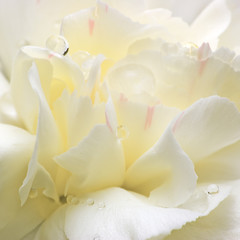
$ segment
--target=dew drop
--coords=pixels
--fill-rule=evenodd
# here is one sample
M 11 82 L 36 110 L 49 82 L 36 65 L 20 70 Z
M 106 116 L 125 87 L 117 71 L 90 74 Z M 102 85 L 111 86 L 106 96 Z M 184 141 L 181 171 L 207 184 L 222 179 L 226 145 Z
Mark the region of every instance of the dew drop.
M 68 204 L 72 204 L 75 205 L 79 203 L 79 199 L 76 197 L 72 195 L 68 195 L 70 196 L 67 196 L 67 202 Z
M 87 205 L 91 206 L 94 205 L 94 200 L 92 198 L 88 198 L 90 199 L 86 199 L 88 200 L 86 201 Z
M 35 189 L 32 188 L 29 194 L 29 198 L 33 199 L 37 197 L 38 195 L 38 191 L 39 190 Z
M 103 202 L 99 202 L 98 205 L 98 209 L 101 210 L 105 208 L 105 203 Z
M 125 139 L 129 136 L 129 132 L 126 126 L 122 125 L 119 125 L 116 129 L 116 135 L 120 140 L 124 140 Z
M 93 240 L 100 240 L 101 239 L 99 235 L 95 235 L 93 238 Z
M 207 190 L 208 194 L 215 194 L 219 192 L 219 188 L 216 184 L 212 184 L 208 186 Z
M 49 37 L 46 42 L 46 47 L 51 50 L 59 54 L 66 55 L 69 49 L 69 45 L 67 41 L 64 37 L 57 35 L 53 35 Z

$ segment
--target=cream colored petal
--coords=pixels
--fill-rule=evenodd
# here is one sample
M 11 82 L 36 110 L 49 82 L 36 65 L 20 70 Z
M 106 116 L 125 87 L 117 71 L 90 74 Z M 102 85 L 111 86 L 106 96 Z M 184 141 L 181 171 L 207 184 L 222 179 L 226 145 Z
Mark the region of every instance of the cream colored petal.
M 239 225 L 240 219 L 239 202 L 240 198 L 239 185 L 239 181 L 234 182 L 225 182 L 225 184 L 229 184 L 233 188 L 229 197 L 225 200 L 215 209 L 210 214 L 205 217 L 200 218 L 195 222 L 187 224 L 180 230 L 172 232 L 170 236 L 165 238 L 164 240 L 203 240 L 210 239 L 227 240 L 225 239 L 231 240 L 235 240 L 239 239 L 240 233 Z M 217 196 L 211 196 L 214 198 Z
M 68 0 L 64 0 L 60 2 L 56 0 L 50 2 L 47 0 L 24 0 L 20 3 L 16 0 L 10 0 L 8 1 L 4 1 L 0 3 L 0 23 L 1 37 L 0 43 L 2 47 L 0 55 L 0 58 L 3 63 L 4 70 L 8 77 L 10 76 L 13 60 L 19 48 L 25 45 L 30 45 L 45 46 L 46 39 L 53 34 L 59 34 L 61 21 L 63 17 L 84 8 L 94 6 L 97 2 L 94 0 L 82 1 Z
M 17 56 L 13 71 L 11 82 L 11 86 L 12 94 L 17 111 L 22 119 L 27 129 L 32 132 L 36 131 L 38 111 L 38 99 L 31 86 L 28 79 L 28 72 L 33 63 L 37 65 L 39 75 L 41 83 L 42 90 L 49 105 L 51 108 L 54 101 L 61 96 L 63 89 L 66 89 L 71 92 L 76 89 L 79 93 L 84 84 L 83 75 L 79 67 L 71 59 L 53 52 L 47 49 L 35 47 L 24 47 Z
M 65 216 L 67 208 L 67 206 L 62 206 L 64 207 L 61 207 L 54 213 L 41 225 L 37 231 L 37 233 L 34 233 L 31 239 L 28 240 L 51 240 L 55 239 L 60 240 L 68 240 L 68 239 L 64 231 L 65 221 Z
M 47 219 L 50 214 L 58 207 L 53 201 L 49 199 L 44 196 L 40 196 L 33 199 L 29 199 L 24 206 L 20 207 L 20 203 L 19 202 L 19 207 L 17 212 L 13 219 L 3 228 L 5 229 L 0 230 L 0 238 L 3 239 L 19 240 L 34 229 L 46 219 Z
M 12 97 L 10 92 L 7 92 L 0 97 L 0 122 L 3 123 L 12 125 L 17 126 L 23 128 L 23 124 L 19 117 L 14 105 Z
M 240 166 L 239 156 L 240 154 L 240 143 L 238 140 L 238 142 L 222 149 L 219 151 L 203 159 L 195 164 L 195 169 L 197 174 L 199 178 L 198 179 L 199 182 L 209 182 L 224 181 L 240 179 L 240 170 L 239 172 Z
M 0 96 L 7 92 L 8 90 L 9 92 L 10 86 L 10 85 L 8 81 L 4 75 L 1 70 L 1 67 L 0 70 Z
M 169 35 L 163 36 L 165 35 L 160 36 L 165 40 L 176 42 L 182 41 L 184 40 L 186 35 L 189 34 L 189 29 L 190 31 L 189 25 L 180 18 L 174 17 L 173 17 L 171 12 L 169 10 L 161 8 L 156 8 L 158 9 L 153 9 L 145 11 L 140 15 L 138 16 L 137 20 L 142 24 L 148 24 L 157 25 L 161 26 L 166 29 L 167 32 L 169 32 Z
M 116 95 L 114 102 L 115 103 L 118 121 L 119 126 L 125 131 L 122 141 L 126 162 L 127 167 L 131 166 L 137 159 L 154 145 L 163 133 L 170 122 L 180 111 L 178 109 L 166 107 L 163 104 L 149 105 L 138 103 L 128 100 L 124 94 Z
M 104 111 L 105 113 L 105 108 L 104 104 L 94 105 L 89 97 L 78 97 L 77 93 L 75 92 L 71 95 L 65 91 L 59 99 L 57 99 L 53 106 L 53 113 L 63 136 L 63 139 L 66 141 L 65 144 L 66 151 L 70 147 L 76 146 L 89 132 L 93 127 L 97 124 L 105 123 L 105 118 Z
M 238 94 L 240 90 L 240 74 L 235 67 L 239 66 L 236 61 L 234 64 L 234 54 L 225 49 L 220 49 L 212 54 L 206 43 L 199 48 L 195 48 L 193 44 L 188 47 L 184 47 L 174 44 L 165 43 L 158 39 L 156 40 L 146 39 L 134 43 L 128 51 L 135 56 L 129 56 L 123 60 L 118 62 L 109 72 L 111 75 L 119 69 L 121 69 L 126 72 L 127 66 L 144 66 L 145 69 L 151 72 L 154 77 L 156 86 L 155 93 L 154 93 L 164 105 L 177 107 L 184 109 L 192 104 L 201 98 L 216 95 L 229 98 L 231 101 L 235 102 L 239 109 L 239 103 L 240 99 Z M 131 72 L 136 72 L 137 68 L 136 67 Z M 204 60 L 197 59 L 204 56 Z
M 25 175 L 27 168 L 28 161 L 30 160 L 34 145 L 34 136 L 19 128 L 10 125 L 0 124 L 0 137 L 1 149 L 0 162 L 1 166 L 0 168 L 1 172 L 0 185 L 1 190 L 0 201 L 0 205 L 1 213 L 0 228 L 3 228 L 14 216 L 20 205 L 18 194 L 18 190 Z
M 123 240 L 130 240 L 134 239 L 143 240 L 148 239 L 154 236 L 158 236 L 157 239 L 161 240 L 174 229 L 180 229 L 187 221 L 193 221 L 197 218 L 198 213 L 183 209 L 171 208 L 163 208 L 157 207 L 151 204 L 148 199 L 138 194 L 132 193 L 120 188 L 112 188 L 85 195 L 79 198 L 79 204 L 75 205 L 66 206 L 65 209 L 61 209 L 52 216 L 51 219 L 47 220 L 39 231 L 43 233 L 45 230 L 44 239 L 50 240 L 52 236 L 59 236 L 64 232 L 69 240 L 84 239 L 88 240 L 97 239 L 101 239 L 110 240 L 114 239 Z M 65 224 L 64 229 L 60 228 L 62 221 L 65 217 Z M 40 238 L 36 238 L 33 240 L 37 240 Z
M 94 55 L 102 54 L 109 58 L 118 59 L 126 55 L 127 48 L 132 41 L 138 38 L 155 33 L 157 28 L 153 28 L 147 25 L 143 25 L 134 22 L 121 14 L 116 10 L 98 1 L 96 8 L 85 9 L 75 14 L 70 15 L 64 18 L 62 26 L 62 35 L 68 40 L 70 47 L 70 54 L 74 53 L 80 50 L 89 52 Z
M 70 149 L 66 152 L 54 158 L 59 165 L 72 173 L 72 176 L 70 182 L 70 186 L 77 188 L 81 192 L 86 192 L 98 190 L 106 187 L 115 186 L 119 186 L 122 184 L 124 176 L 125 168 L 124 158 L 121 144 L 114 134 L 110 130 L 106 125 L 96 125 L 86 138 L 84 138 L 77 146 Z
M 37 196 L 33 199 L 29 199 L 23 207 L 21 207 L 20 199 L 18 194 L 18 190 L 23 180 L 27 170 L 28 161 L 30 160 L 34 145 L 35 137 L 24 130 L 10 125 L 0 124 L 0 143 L 1 147 L 0 154 L 0 192 L 1 190 L 0 199 L 0 239 L 5 239 L 18 240 L 42 222 L 55 207 L 53 203 L 44 197 Z
M 240 46 L 239 41 L 240 41 L 239 37 L 240 33 L 239 26 L 240 6 L 239 1 L 235 0 L 228 0 L 227 2 L 228 6 L 231 11 L 231 21 L 227 29 L 226 30 L 220 37 L 219 45 L 222 46 L 227 47 L 231 49 L 236 51 L 239 55 L 240 51 Z
M 170 125 L 155 145 L 138 159 L 136 161 L 127 171 L 124 186 L 129 189 L 146 195 L 150 195 L 150 199 L 155 203 L 165 207 L 175 207 L 187 200 L 193 192 L 195 188 L 197 179 L 192 162 L 186 154 L 184 153 L 174 137 L 172 131 L 172 125 Z
M 56 200 L 56 192 L 54 184 L 52 179 L 49 173 L 51 173 L 53 178 L 56 173 L 56 164 L 53 162 L 52 157 L 57 154 L 61 151 L 61 141 L 59 133 L 54 119 L 52 115 L 42 90 L 40 81 L 36 65 L 32 65 L 29 71 L 29 81 L 32 87 L 39 99 L 39 114 L 37 134 L 35 146 L 33 155 L 29 164 L 27 175 L 19 191 L 20 193 L 21 203 L 24 204 L 29 194 L 31 187 L 44 188 L 43 193 L 52 198 Z
M 230 23 L 231 19 L 231 13 L 226 4 L 226 0 L 215 0 L 209 4 L 194 21 L 191 25 L 191 33 L 189 37 L 189 41 L 193 41 L 195 44 L 200 45 L 204 42 L 209 42 L 215 44 L 220 35 L 226 30 Z
M 228 146 L 238 141 L 240 137 L 240 114 L 238 110 L 234 104 L 227 99 L 215 96 L 213 96 L 208 98 L 200 100 L 187 109 L 183 114 L 177 121 L 174 128 L 174 133 L 177 140 L 183 149 L 189 156 L 195 162 L 212 154 L 223 148 Z
M 177 0 L 166 1 L 164 0 L 146 0 L 146 5 L 147 3 L 148 8 L 152 9 L 161 8 L 165 8 L 170 10 L 173 14 L 173 16 L 179 17 L 183 19 L 185 21 L 189 23 L 191 23 L 208 5 L 213 0 L 204 0 L 198 1 L 186 0 L 182 0 L 181 3 Z
M 138 54 L 130 55 L 121 61 L 120 61 L 111 69 L 110 69 L 107 77 L 110 78 L 109 85 L 119 91 L 125 90 L 124 77 L 120 78 L 117 76 L 122 76 L 127 77 L 128 83 L 128 89 L 132 90 L 133 94 L 144 92 L 144 89 L 149 94 L 157 97 L 162 104 L 173 107 L 184 108 L 190 104 L 192 91 L 193 82 L 197 79 L 199 67 L 197 61 L 183 54 L 176 55 L 174 51 L 179 49 L 175 45 L 167 46 L 169 44 L 162 44 L 159 52 L 154 49 L 159 41 L 152 44 L 151 40 L 149 44 L 153 49 L 141 52 Z M 149 43 L 143 43 L 144 46 L 139 46 L 138 48 L 144 48 Z M 126 90 L 126 94 L 129 95 L 129 90 Z M 111 79 L 112 75 L 116 78 Z M 118 85 L 114 84 L 117 80 Z M 131 51 L 137 51 L 136 49 Z

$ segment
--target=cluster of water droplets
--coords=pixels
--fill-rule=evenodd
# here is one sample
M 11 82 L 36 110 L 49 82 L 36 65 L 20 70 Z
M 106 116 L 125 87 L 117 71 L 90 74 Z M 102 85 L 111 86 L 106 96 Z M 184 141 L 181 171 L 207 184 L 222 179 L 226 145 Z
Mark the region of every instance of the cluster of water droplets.
M 68 196 L 61 195 L 59 198 L 59 202 L 62 204 L 76 205 L 81 204 L 79 205 L 96 206 L 100 210 L 104 209 L 106 206 L 105 202 L 103 201 L 96 202 L 93 198 L 82 199 L 76 196 L 72 195 L 66 195 Z

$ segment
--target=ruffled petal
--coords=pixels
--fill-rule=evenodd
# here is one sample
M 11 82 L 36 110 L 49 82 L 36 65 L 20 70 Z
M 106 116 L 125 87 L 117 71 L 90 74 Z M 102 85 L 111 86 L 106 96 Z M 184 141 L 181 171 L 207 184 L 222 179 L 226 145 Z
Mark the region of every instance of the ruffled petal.
M 229 197 L 225 200 L 215 209 L 210 214 L 205 217 L 199 218 L 196 222 L 190 223 L 185 225 L 181 230 L 173 231 L 170 236 L 165 238 L 164 240 L 183 240 L 181 239 L 190 240 L 203 240 L 210 239 L 227 240 L 225 239 L 231 240 L 235 240 L 239 239 L 240 233 L 239 225 L 240 217 L 240 213 L 239 208 L 240 210 L 239 201 L 240 203 L 239 181 L 234 182 L 224 182 L 229 185 L 233 188 Z M 216 196 L 212 196 L 213 198 Z
M 91 239 L 121 239 L 128 240 L 133 239 L 144 240 L 157 235 L 159 240 L 168 234 L 174 229 L 180 229 L 187 221 L 194 221 L 199 214 L 185 209 L 169 208 L 162 208 L 151 205 L 147 198 L 137 194 L 129 192 L 123 189 L 117 188 L 111 188 L 105 190 L 85 195 L 79 198 L 79 204 L 75 205 L 67 206 L 57 212 L 48 220 L 43 224 L 39 231 L 43 228 L 47 229 L 43 239 L 50 240 L 52 235 L 59 236 L 63 231 L 69 240 L 82 239 L 90 240 Z M 61 227 L 63 218 L 65 218 L 65 224 L 64 229 L 59 228 Z M 40 238 L 36 238 L 33 240 L 37 240 Z
M 191 32 L 189 37 L 189 41 L 193 41 L 195 44 L 200 45 L 204 42 L 208 42 L 213 45 L 211 46 L 216 48 L 216 44 L 218 43 L 218 39 L 221 34 L 226 30 L 230 23 L 231 19 L 231 13 L 226 4 L 226 0 L 215 0 L 209 4 L 194 21 L 191 25 Z
M 47 217 L 50 212 L 57 206 L 44 197 L 37 197 L 33 199 L 29 199 L 23 207 L 21 207 L 20 199 L 18 194 L 18 190 L 23 180 L 27 170 L 28 160 L 29 162 L 34 147 L 35 137 L 24 130 L 10 125 L 0 124 L 0 142 L 1 146 L 0 157 L 0 189 L 1 193 L 0 198 L 0 239 L 7 239 L 18 240 L 23 236 L 34 228 Z
M 37 134 L 37 138 L 33 155 L 31 160 L 29 164 L 27 175 L 19 191 L 20 193 L 21 203 L 24 204 L 30 192 L 31 188 L 44 188 L 43 193 L 52 198 L 56 200 L 57 199 L 55 185 L 51 177 L 50 172 L 54 177 L 56 169 L 56 165 L 51 158 L 55 155 L 59 153 L 61 148 L 61 139 L 54 119 L 52 115 L 43 92 L 42 90 L 40 81 L 36 65 L 33 65 L 29 71 L 29 81 L 31 86 L 35 92 L 39 99 L 39 114 Z
M 200 100 L 187 109 L 176 122 L 174 129 L 174 133 L 177 140 L 180 144 L 183 149 L 189 156 L 195 162 L 204 158 L 236 142 L 240 140 L 240 114 L 238 110 L 234 104 L 227 99 L 216 96 L 213 96 Z
M 53 34 L 59 34 L 60 30 L 61 19 L 68 14 L 75 12 L 87 7 L 95 6 L 96 2 L 95 0 L 82 1 L 68 0 L 64 0 L 60 2 L 56 0 L 50 2 L 46 0 L 25 0 L 20 3 L 16 0 L 8 0 L 0 3 L 0 23 L 1 35 L 3 36 L 0 41 L 2 47 L 0 55 L 0 58 L 3 63 L 4 70 L 9 78 L 11 71 L 12 62 L 18 50 L 21 46 L 30 45 L 45 46 L 46 39 Z
M 116 137 L 106 125 L 96 125 L 93 129 L 88 136 L 83 139 L 77 146 L 70 149 L 66 152 L 56 157 L 55 158 L 56 162 L 62 167 L 72 173 L 69 184 L 69 190 L 71 194 L 71 187 L 78 188 L 77 192 L 88 192 L 97 190 L 108 187 L 115 186 L 120 186 L 123 181 L 125 170 L 125 166 L 123 153 L 122 149 L 121 144 Z
M 65 142 L 65 149 L 68 149 L 70 147 L 76 146 L 83 138 L 87 136 L 90 130 L 97 124 L 101 124 L 105 123 L 105 107 L 103 103 L 101 104 L 93 105 L 91 100 L 88 96 L 83 97 L 79 97 L 75 91 L 71 96 L 67 91 L 64 91 L 61 97 L 57 99 L 53 105 L 53 114 L 55 118 L 60 130 L 63 137 L 62 137 Z
M 137 23 L 122 15 L 116 10 L 98 1 L 96 8 L 85 9 L 75 14 L 70 15 L 64 18 L 62 26 L 62 35 L 68 40 L 70 48 L 70 54 L 74 53 L 80 50 L 82 51 L 86 51 L 94 55 L 101 54 L 109 58 L 116 60 L 126 55 L 127 49 L 131 42 L 138 38 L 147 36 L 147 35 L 156 33 L 157 27 L 153 27 Z M 158 34 L 160 35 L 163 31 L 158 27 Z
M 127 170 L 124 186 L 129 189 L 146 195 L 150 195 L 150 199 L 161 206 L 168 207 L 174 207 L 181 204 L 188 199 L 195 189 L 197 179 L 192 162 L 186 154 L 182 150 L 173 135 L 172 130 L 172 126 L 171 124 L 156 144 L 142 156 Z
M 152 147 L 157 141 L 163 133 L 170 122 L 180 111 L 179 109 L 166 107 L 161 104 L 156 104 L 152 105 L 150 102 L 148 106 L 146 103 L 136 102 L 129 100 L 127 96 L 121 93 L 114 96 L 114 102 L 116 109 L 118 121 L 118 130 L 120 130 L 120 134 L 122 139 L 122 143 L 124 150 L 125 159 L 127 168 L 131 166 L 138 158 Z M 139 97 L 141 102 L 144 98 Z
M 194 21 L 204 8 L 206 8 L 208 5 L 212 0 L 203 0 L 199 1 L 183 0 L 182 0 L 180 5 L 178 0 L 174 0 L 169 1 L 161 0 L 146 0 L 146 5 L 147 3 L 148 8 L 152 9 L 161 8 L 165 8 L 170 10 L 174 16 L 182 18 L 183 20 L 190 24 L 193 20 Z

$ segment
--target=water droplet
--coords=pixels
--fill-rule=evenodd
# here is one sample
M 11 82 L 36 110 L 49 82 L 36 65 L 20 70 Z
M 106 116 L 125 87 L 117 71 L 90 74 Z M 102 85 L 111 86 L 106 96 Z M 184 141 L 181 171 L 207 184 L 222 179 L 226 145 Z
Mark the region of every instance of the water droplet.
M 219 192 L 219 188 L 216 184 L 212 184 L 208 186 L 207 190 L 208 194 L 215 194 Z
M 55 52 L 63 55 L 66 55 L 69 49 L 69 45 L 67 41 L 64 37 L 57 35 L 53 35 L 49 37 L 46 42 L 46 47 Z
M 129 136 L 129 132 L 126 126 L 122 125 L 119 125 L 116 130 L 116 136 L 121 140 L 125 139 Z
M 29 198 L 33 199 L 37 197 L 38 195 L 38 191 L 39 190 L 35 189 L 32 188 L 29 194 Z
M 91 206 L 94 205 L 94 200 L 92 198 L 88 198 L 90 199 L 87 199 L 87 205 Z
M 100 240 L 101 239 L 99 235 L 95 235 L 93 238 L 93 240 Z
M 98 207 L 100 210 L 105 208 L 105 203 L 103 202 L 99 202 L 98 205 Z
M 75 205 L 79 203 L 79 199 L 76 197 L 72 195 L 68 195 L 70 196 L 67 196 L 67 202 L 68 204 L 72 204 Z

